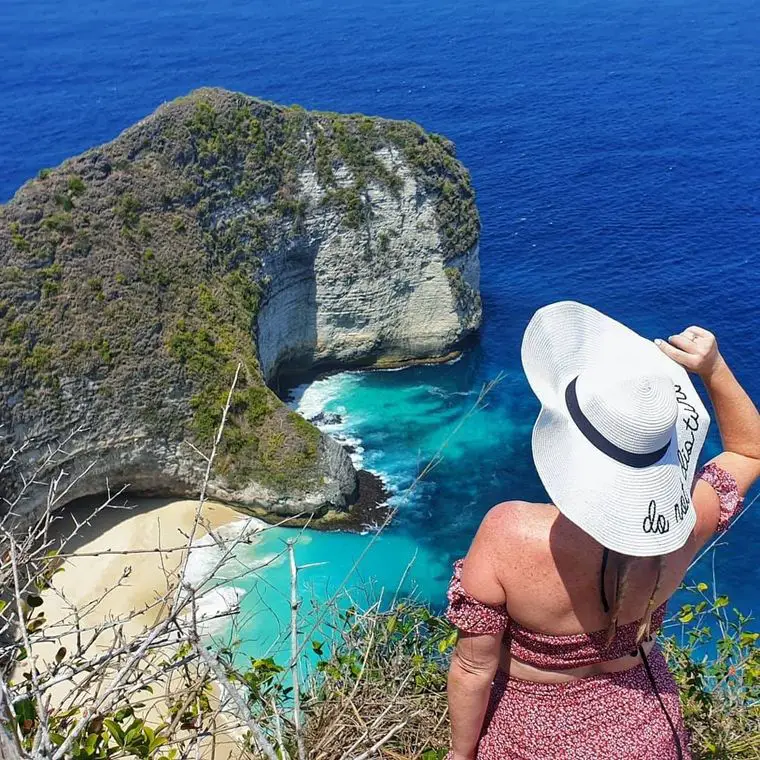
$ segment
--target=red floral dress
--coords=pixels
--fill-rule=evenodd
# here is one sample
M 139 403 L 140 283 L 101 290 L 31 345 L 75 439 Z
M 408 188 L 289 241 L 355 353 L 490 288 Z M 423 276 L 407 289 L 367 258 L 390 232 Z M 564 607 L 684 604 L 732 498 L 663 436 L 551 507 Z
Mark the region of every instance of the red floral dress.
M 678 760 L 679 756 L 672 730 L 642 663 L 627 671 L 598 675 L 562 684 L 543 684 L 512 678 L 499 669 L 495 678 L 477 752 L 477 760 Z M 527 630 L 509 618 L 505 607 L 490 607 L 472 597 L 461 587 L 461 560 L 456 563 L 448 593 L 449 605 L 446 617 L 460 630 L 476 634 L 504 633 L 505 644 L 519 660 L 543 669 L 573 668 L 615 659 L 636 649 L 636 637 L 639 621 L 620 626 L 612 643 L 606 646 L 606 631 L 557 636 Z M 681 714 L 678 690 L 659 647 L 655 646 L 647 658 L 656 688 L 679 737 L 683 760 L 690 760 L 689 739 Z M 725 530 L 730 520 L 741 508 L 741 500 L 734 477 L 714 464 L 708 464 L 698 476 L 714 487 L 720 498 L 721 512 L 717 530 Z M 652 631 L 658 631 L 666 614 L 664 605 L 653 614 Z

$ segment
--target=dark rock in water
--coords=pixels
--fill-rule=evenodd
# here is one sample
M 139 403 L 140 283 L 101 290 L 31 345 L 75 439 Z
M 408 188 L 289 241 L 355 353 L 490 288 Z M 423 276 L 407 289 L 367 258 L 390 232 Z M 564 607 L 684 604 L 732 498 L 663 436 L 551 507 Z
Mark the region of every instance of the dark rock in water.
M 306 514 L 288 519 L 286 525 L 291 528 L 309 528 L 329 532 L 338 531 L 365 532 L 369 529 L 378 528 L 386 522 L 392 509 L 388 502 L 392 495 L 380 477 L 365 470 L 358 470 L 357 475 L 357 490 L 354 494 L 350 511 L 324 511 L 320 513 Z M 257 508 L 246 508 L 245 511 L 271 524 L 283 524 L 281 519 L 273 511 Z
M 358 470 L 357 475 L 359 489 L 357 499 L 351 510 L 357 521 L 361 526 L 376 526 L 383 523 L 391 509 L 388 502 L 392 495 L 380 477 L 366 470 Z
M 326 412 L 322 411 L 308 420 L 315 425 L 339 425 L 343 423 L 343 419 L 340 414 Z

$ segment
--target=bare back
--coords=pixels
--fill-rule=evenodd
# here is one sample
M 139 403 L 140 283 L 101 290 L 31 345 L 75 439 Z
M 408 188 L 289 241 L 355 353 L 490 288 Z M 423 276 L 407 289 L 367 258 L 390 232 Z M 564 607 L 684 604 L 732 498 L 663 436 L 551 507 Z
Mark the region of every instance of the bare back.
M 498 605 L 506 603 L 509 617 L 526 629 L 556 635 L 568 635 L 605 629 L 609 623 L 609 614 L 605 612 L 600 601 L 602 546 L 567 519 L 553 505 L 511 501 L 495 506 L 484 519 L 467 556 L 462 575 L 463 586 L 475 597 L 488 604 Z M 686 545 L 665 557 L 654 605 L 658 606 L 665 602 L 679 587 L 691 562 L 716 528 L 720 512 L 718 494 L 707 484 L 699 480 L 692 495 L 698 521 Z M 633 561 L 628 574 L 628 584 L 619 619 L 620 624 L 638 621 L 645 615 L 654 586 L 657 572 L 656 559 L 643 558 Z M 611 597 L 615 573 L 606 573 L 606 596 Z

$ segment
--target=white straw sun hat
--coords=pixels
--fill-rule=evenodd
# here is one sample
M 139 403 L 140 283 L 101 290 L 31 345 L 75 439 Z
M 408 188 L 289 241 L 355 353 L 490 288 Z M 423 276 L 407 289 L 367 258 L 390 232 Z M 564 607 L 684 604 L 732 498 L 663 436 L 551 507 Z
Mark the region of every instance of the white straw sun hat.
M 522 360 L 526 376 L 542 407 L 533 431 L 532 448 L 537 471 L 550 497 L 561 513 L 608 549 L 631 556 L 657 556 L 677 550 L 685 544 L 697 520 L 690 496 L 697 462 L 711 420 L 685 370 L 662 353 L 657 346 L 606 315 L 580 303 L 565 301 L 543 307 L 531 318 L 522 342 Z

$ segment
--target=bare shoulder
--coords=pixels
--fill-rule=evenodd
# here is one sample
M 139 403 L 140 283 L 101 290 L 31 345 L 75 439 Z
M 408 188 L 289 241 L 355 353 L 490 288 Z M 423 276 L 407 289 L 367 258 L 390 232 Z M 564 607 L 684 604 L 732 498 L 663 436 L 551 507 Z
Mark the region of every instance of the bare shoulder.
M 558 513 L 553 505 L 539 504 L 522 501 L 508 501 L 495 505 L 483 518 L 466 558 L 463 573 L 464 586 L 477 598 L 488 603 L 497 603 L 498 599 L 506 598 L 507 590 L 525 567 L 533 564 L 538 553 L 547 546 L 552 524 Z
M 462 574 L 462 584 L 469 594 L 487 604 L 496 605 L 504 605 L 506 598 L 505 586 L 503 582 L 505 557 L 508 556 L 508 548 L 516 543 L 515 524 L 523 521 L 527 505 L 523 502 L 504 502 L 492 508 L 483 518 L 465 559 Z
M 541 504 L 517 500 L 501 502 L 493 507 L 484 517 L 478 532 L 485 541 L 495 540 L 501 546 L 505 546 L 504 539 L 524 539 L 546 529 L 555 520 L 557 513 L 557 508 L 550 504 Z

